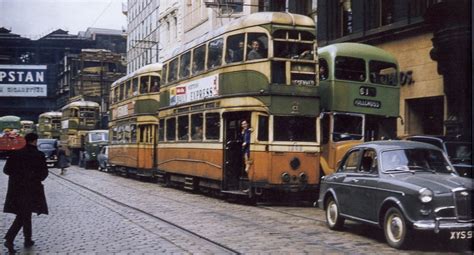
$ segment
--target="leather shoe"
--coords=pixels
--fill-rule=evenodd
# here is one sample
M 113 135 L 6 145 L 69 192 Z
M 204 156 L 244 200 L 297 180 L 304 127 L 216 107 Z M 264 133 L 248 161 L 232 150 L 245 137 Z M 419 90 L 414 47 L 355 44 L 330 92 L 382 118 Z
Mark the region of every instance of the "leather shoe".
M 14 248 L 14 243 L 11 241 L 6 241 L 5 240 L 4 245 L 8 250 L 9 253 L 12 254 L 16 253 L 16 250 Z
M 33 246 L 35 243 L 33 240 L 26 240 L 24 243 L 24 247 L 28 248 Z

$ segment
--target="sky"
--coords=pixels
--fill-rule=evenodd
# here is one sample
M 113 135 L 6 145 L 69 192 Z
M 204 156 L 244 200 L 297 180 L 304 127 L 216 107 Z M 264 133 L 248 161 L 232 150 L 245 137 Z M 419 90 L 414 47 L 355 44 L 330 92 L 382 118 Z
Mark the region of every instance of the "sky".
M 76 34 L 80 31 L 86 31 L 88 27 L 115 29 L 126 29 L 126 17 L 122 12 L 122 2 L 126 3 L 126 0 L 0 0 L 0 27 L 4 27 L 11 30 L 11 33 L 18 34 L 29 38 L 36 39 L 58 29 L 69 31 L 69 34 Z

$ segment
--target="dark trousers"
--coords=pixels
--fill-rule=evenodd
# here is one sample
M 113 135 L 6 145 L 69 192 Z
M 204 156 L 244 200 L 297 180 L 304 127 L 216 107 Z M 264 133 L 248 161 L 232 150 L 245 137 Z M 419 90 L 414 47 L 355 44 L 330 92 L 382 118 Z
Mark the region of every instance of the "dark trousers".
M 18 213 L 14 221 L 4 237 L 8 241 L 13 241 L 17 235 L 21 228 L 23 228 L 23 233 L 26 241 L 27 240 L 31 240 L 32 236 L 32 229 L 31 212 Z

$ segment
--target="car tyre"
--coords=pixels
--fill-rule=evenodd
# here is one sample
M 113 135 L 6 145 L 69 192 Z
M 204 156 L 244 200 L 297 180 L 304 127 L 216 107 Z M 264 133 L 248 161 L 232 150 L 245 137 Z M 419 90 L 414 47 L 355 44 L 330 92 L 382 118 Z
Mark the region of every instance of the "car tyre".
M 326 219 L 326 223 L 329 229 L 334 230 L 341 230 L 343 227 L 345 219 L 341 216 L 340 215 L 339 211 L 339 207 L 334 198 L 330 197 L 327 202 L 326 205 L 325 211 Z
M 386 212 L 384 222 L 383 228 L 386 240 L 389 245 L 394 248 L 399 249 L 403 249 L 407 247 L 408 235 L 408 227 L 406 223 L 406 219 L 402 213 L 398 208 L 392 207 Z

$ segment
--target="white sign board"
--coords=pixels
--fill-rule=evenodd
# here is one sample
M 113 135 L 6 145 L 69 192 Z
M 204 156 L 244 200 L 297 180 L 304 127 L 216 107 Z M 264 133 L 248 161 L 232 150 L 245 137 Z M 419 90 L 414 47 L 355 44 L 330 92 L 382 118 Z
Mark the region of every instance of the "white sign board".
M 0 97 L 47 97 L 47 83 L 46 78 L 47 65 L 0 65 Z
M 218 74 L 203 78 L 187 83 L 180 85 L 170 89 L 170 104 L 171 106 L 200 100 L 214 97 L 219 95 L 219 83 Z

